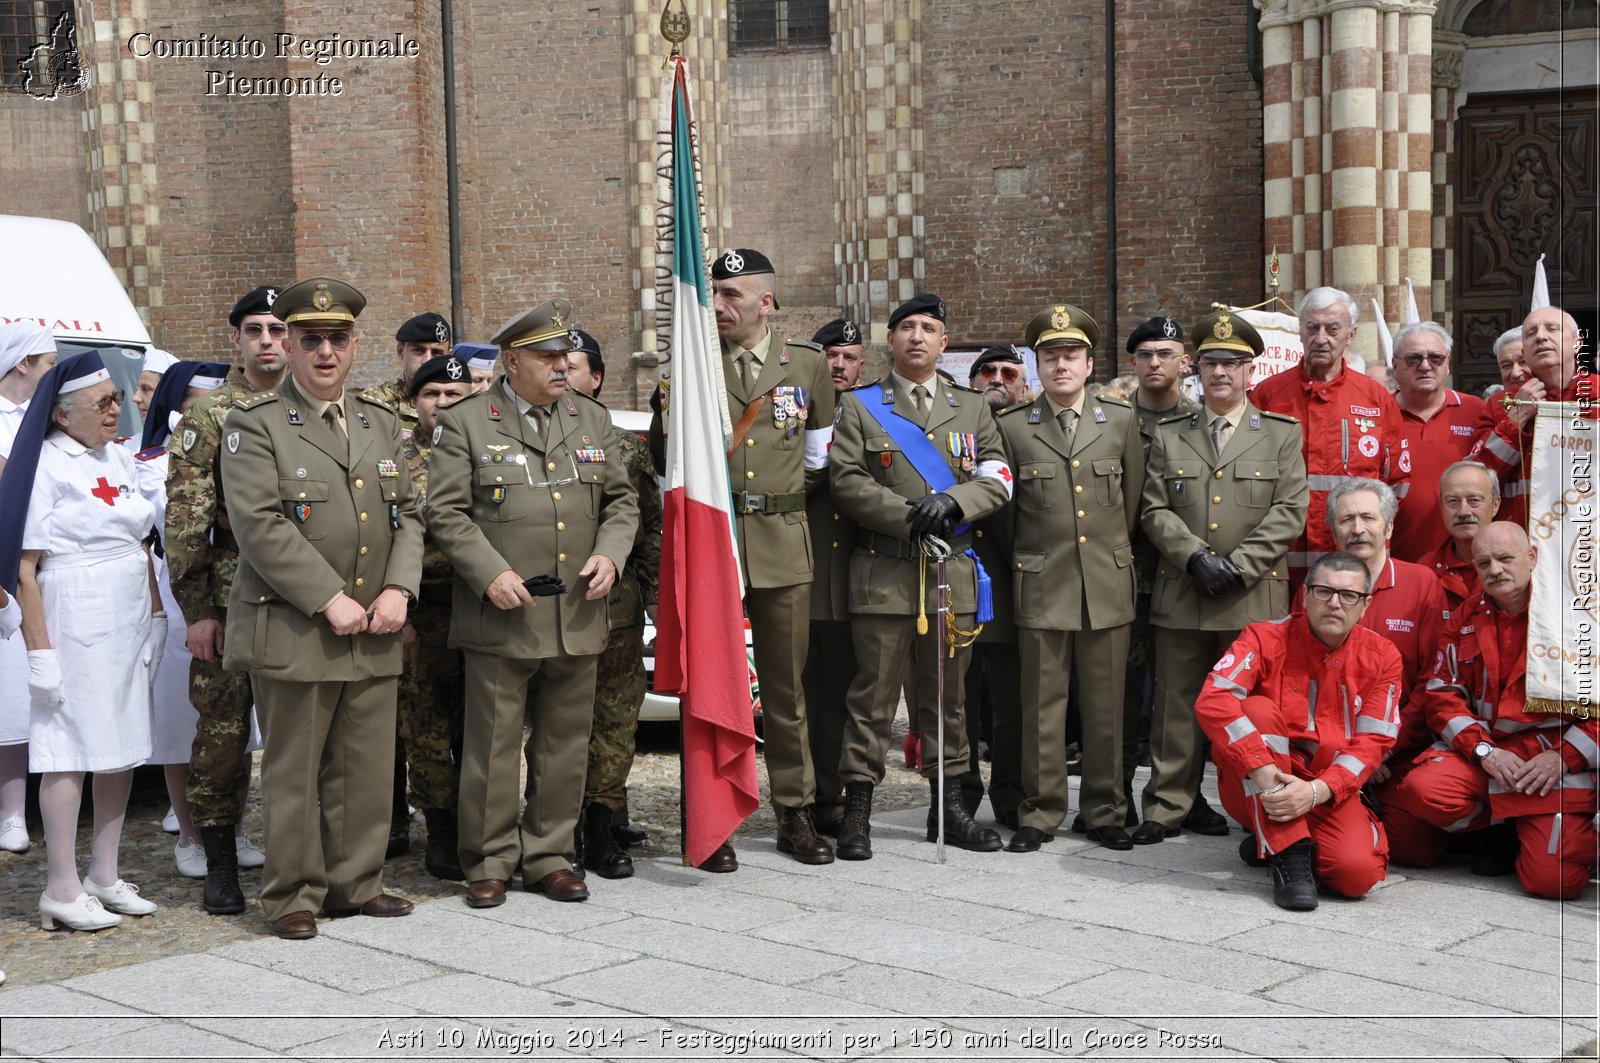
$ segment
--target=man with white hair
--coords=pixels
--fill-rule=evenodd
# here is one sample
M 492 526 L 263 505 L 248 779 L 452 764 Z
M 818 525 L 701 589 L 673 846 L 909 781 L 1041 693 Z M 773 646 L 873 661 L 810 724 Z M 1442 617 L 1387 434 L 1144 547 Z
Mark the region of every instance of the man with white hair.
M 1312 560 L 1335 547 L 1325 521 L 1327 492 L 1341 479 L 1352 476 L 1377 478 L 1391 485 L 1397 497 L 1405 498 L 1409 485 L 1409 461 L 1405 461 L 1399 408 L 1382 384 L 1347 368 L 1344 357 L 1357 331 L 1358 309 L 1350 294 L 1328 286 L 1309 291 L 1298 310 L 1304 357 L 1301 363 L 1263 380 L 1250 395 L 1259 409 L 1295 417 L 1301 424 L 1310 499 L 1306 530 L 1289 553 L 1290 580 L 1297 589 Z
M 1480 427 L 1480 437 L 1471 455 L 1500 477 L 1502 504 L 1499 520 L 1526 526 L 1528 478 L 1531 474 L 1536 406 L 1540 400 L 1584 403 L 1586 416 L 1595 417 L 1596 375 L 1578 364 L 1577 355 L 1583 344 L 1573 317 L 1557 306 L 1533 310 L 1522 324 L 1522 354 L 1532 375 L 1514 390 L 1509 387 L 1499 401 L 1489 405 L 1489 423 Z
M 1415 489 L 1406 495 L 1395 519 L 1392 552 L 1403 561 L 1416 562 L 1432 551 L 1444 537 L 1439 497 L 1435 487 L 1444 469 L 1471 452 L 1476 428 L 1485 411 L 1483 400 L 1445 386 L 1452 367 L 1453 340 L 1447 331 L 1432 320 L 1405 325 L 1395 337 L 1393 373 L 1398 385 L 1395 397 L 1400 410 L 1403 439 L 1402 465 L 1408 466 Z
M 1509 393 L 1514 394 L 1532 375 L 1523 354 L 1522 329 L 1520 324 L 1503 333 L 1497 339 L 1492 348 L 1503 387 Z
M 1438 494 L 1446 539 L 1434 550 L 1417 562 L 1432 570 L 1445 594 L 1447 607 L 1452 614 L 1465 602 L 1477 595 L 1480 585 L 1473 563 L 1473 543 L 1478 533 L 1496 518 L 1501 502 L 1498 478 L 1479 462 L 1464 460 L 1455 463 L 1445 470 L 1439 481 Z

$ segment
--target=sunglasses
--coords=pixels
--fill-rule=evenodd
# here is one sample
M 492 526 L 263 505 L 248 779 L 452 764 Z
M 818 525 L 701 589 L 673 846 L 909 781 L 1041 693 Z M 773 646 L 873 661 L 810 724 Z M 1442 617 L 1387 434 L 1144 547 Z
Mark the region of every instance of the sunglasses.
M 257 323 L 243 325 L 241 331 L 244 335 L 256 339 L 264 333 L 275 339 L 280 339 L 286 335 L 288 326 L 281 324 L 264 325 Z
M 340 330 L 326 333 L 306 332 L 299 334 L 298 345 L 303 353 L 310 354 L 317 352 L 325 342 L 329 344 L 335 352 L 341 352 L 347 349 L 352 339 L 352 333 Z
M 1447 361 L 1447 356 L 1439 353 L 1422 354 L 1418 353 L 1404 356 L 1401 360 L 1406 366 L 1413 369 L 1420 368 L 1424 362 L 1435 368 L 1441 367 Z
M 977 375 L 985 377 L 999 377 L 1008 383 L 1019 381 L 1022 377 L 1022 370 L 1014 366 L 989 363 L 980 367 L 977 371 Z

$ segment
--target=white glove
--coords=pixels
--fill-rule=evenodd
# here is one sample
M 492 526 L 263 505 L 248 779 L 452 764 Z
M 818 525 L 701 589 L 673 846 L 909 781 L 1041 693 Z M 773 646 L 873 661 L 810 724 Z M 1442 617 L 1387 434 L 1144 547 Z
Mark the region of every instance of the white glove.
M 168 630 L 168 617 L 162 613 L 152 616 L 143 647 L 142 660 L 147 663 L 152 681 L 159 667 L 164 654 Z
M 63 682 L 57 654 L 54 649 L 28 651 L 29 675 L 28 682 L 31 705 L 42 712 L 54 712 L 64 703 Z
M 6 605 L 0 608 L 0 641 L 8 639 L 19 629 L 21 622 L 21 615 L 20 604 L 15 595 L 8 595 Z

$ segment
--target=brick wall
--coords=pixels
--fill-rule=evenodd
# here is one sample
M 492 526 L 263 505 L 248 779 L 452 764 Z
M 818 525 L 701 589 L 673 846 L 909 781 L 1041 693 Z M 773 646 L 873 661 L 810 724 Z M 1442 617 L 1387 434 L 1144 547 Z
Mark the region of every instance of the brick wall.
M 82 164 L 79 130 L 82 120 L 83 96 L 41 100 L 20 94 L 0 96 L 0 168 L 4 174 L 4 195 L 0 213 L 47 217 L 90 226 L 87 208 L 88 176 Z

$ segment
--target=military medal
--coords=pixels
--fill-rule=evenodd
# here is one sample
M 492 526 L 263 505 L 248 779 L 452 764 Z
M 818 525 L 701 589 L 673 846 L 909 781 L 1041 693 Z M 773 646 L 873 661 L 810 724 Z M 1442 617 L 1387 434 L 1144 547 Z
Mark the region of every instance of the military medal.
M 399 475 L 399 470 L 396 462 L 391 459 L 382 459 L 377 462 L 378 476 L 381 478 L 397 478 Z
M 293 508 L 294 515 L 297 521 L 304 524 L 310 517 L 312 511 L 310 503 L 296 503 Z
M 579 463 L 604 463 L 606 459 L 604 448 L 579 448 L 574 453 L 575 461 Z

